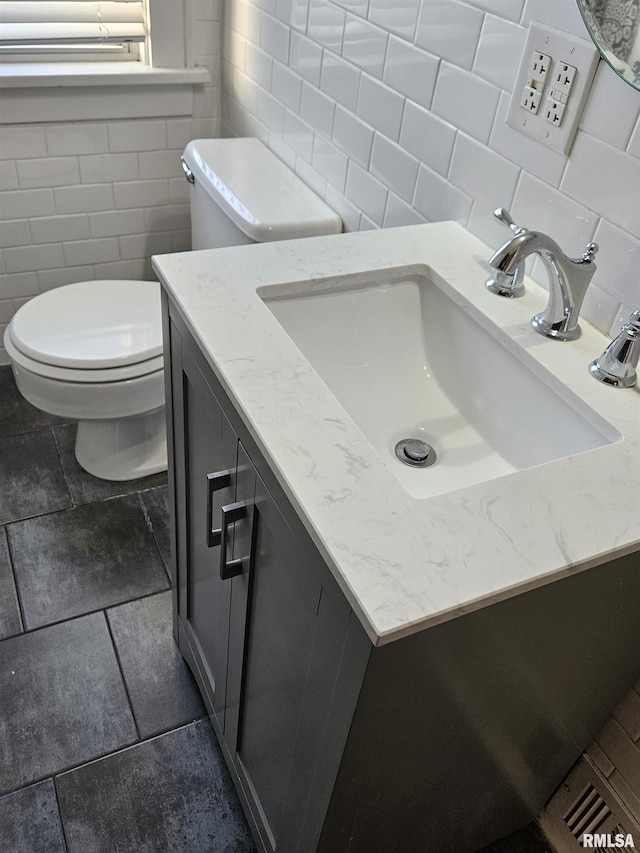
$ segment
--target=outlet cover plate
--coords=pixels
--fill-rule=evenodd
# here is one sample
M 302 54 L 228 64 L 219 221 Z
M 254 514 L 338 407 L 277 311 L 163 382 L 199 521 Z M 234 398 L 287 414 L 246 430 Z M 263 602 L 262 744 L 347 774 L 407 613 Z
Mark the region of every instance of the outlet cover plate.
M 592 42 L 533 21 L 530 26 L 506 121 L 509 126 L 548 147 L 561 153 L 568 154 L 578 127 L 599 59 L 599 54 Z M 527 85 L 530 62 L 534 51 L 550 56 L 552 61 L 543 94 L 543 101 L 551 95 L 552 83 L 558 69 L 564 64 L 577 68 L 561 122 L 558 126 L 551 125 L 545 118 L 546 110 L 541 108 L 536 114 L 528 113 L 521 105 L 524 90 Z

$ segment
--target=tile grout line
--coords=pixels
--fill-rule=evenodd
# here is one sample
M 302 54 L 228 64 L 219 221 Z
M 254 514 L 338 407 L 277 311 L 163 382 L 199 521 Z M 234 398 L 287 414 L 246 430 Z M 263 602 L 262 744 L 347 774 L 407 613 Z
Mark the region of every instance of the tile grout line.
M 130 743 L 121 746 L 114 750 L 100 754 L 86 761 L 82 761 L 56 771 L 54 775 L 48 775 L 36 778 L 24 785 L 6 791 L 0 795 L 0 800 L 13 795 L 40 784 L 50 779 L 55 783 L 58 778 L 62 776 L 98 762 L 103 761 L 121 753 L 144 745 L 150 742 L 203 722 L 212 725 L 206 709 L 204 714 L 186 722 L 176 725 Z
M 134 742 L 123 745 L 114 750 L 100 754 L 88 760 L 76 763 L 61 769 L 54 774 L 36 778 L 21 787 L 12 789 L 0 794 L 0 800 L 13 795 L 51 779 L 55 782 L 60 777 L 76 771 L 80 769 L 108 759 L 123 752 L 139 747 L 187 728 L 205 722 L 211 726 L 209 715 L 205 712 L 205 714 L 189 721 L 159 732 Z
M 125 745 L 109 752 L 102 753 L 87 761 L 83 761 L 64 767 L 57 771 L 53 777 L 50 773 L 44 776 L 39 776 L 19 787 L 10 789 L 0 795 L 0 799 L 16 794 L 38 784 L 40 784 L 48 779 L 54 779 L 58 777 L 74 771 L 91 763 L 105 759 L 125 749 L 137 746 L 145 741 L 137 741 Z
M 44 518 L 54 515 L 70 512 L 95 504 L 105 503 L 109 501 L 121 499 L 141 494 L 147 491 L 151 491 L 156 488 L 162 488 L 163 484 L 158 485 L 139 492 L 134 491 L 124 492 L 114 495 L 109 495 L 101 497 L 91 501 L 85 501 L 65 507 L 15 518 L 9 518 L 4 520 L 0 520 L 0 526 L 8 527 L 10 525 L 19 524 L 37 519 Z M 151 529 L 150 531 L 153 536 L 155 542 L 156 538 Z
M 53 776 L 52 779 L 59 819 L 60 827 L 61 829 L 65 853 L 69 853 L 69 847 L 66 830 L 62 813 L 58 789 L 56 782 L 57 776 Z
M 140 507 L 147 526 L 159 555 L 162 564 L 169 581 L 170 589 L 172 583 L 169 569 L 165 562 L 165 560 L 154 527 L 153 523 L 146 506 L 142 498 L 143 491 L 138 491 L 136 494 L 137 500 Z
M 75 508 L 76 504 L 68 478 L 62 455 L 62 453 L 55 430 L 52 425 L 51 431 L 62 473 L 69 497 L 71 505 L 71 509 Z
M 120 607 L 132 603 L 145 600 L 154 596 L 164 594 L 172 590 L 170 585 L 165 589 L 159 590 L 146 593 L 101 607 L 97 607 L 78 614 L 69 616 L 31 628 L 25 628 L 23 619 L 23 629 L 19 632 L 0 639 L 0 645 L 6 641 L 33 634 L 39 631 L 57 626 L 87 617 L 106 610 Z
M 9 535 L 6 524 L 3 526 L 5 539 L 9 561 L 9 565 L 13 582 L 18 606 L 21 629 L 19 633 L 10 636 L 22 636 L 27 633 L 26 624 L 26 620 L 16 572 L 15 571 L 14 562 Z M 1 640 L 9 639 L 12 637 L 6 637 Z
M 134 724 L 138 743 L 142 742 L 139 726 L 135 713 L 124 671 L 124 669 L 113 633 L 111 624 L 107 614 L 107 609 L 102 609 L 107 629 L 119 670 Z

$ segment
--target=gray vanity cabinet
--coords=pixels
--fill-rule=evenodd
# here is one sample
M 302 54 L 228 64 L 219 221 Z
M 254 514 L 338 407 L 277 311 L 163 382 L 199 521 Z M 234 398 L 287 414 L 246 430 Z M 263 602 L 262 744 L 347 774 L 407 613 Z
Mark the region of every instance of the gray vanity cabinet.
M 213 374 L 177 319 L 170 323 L 171 383 L 169 398 L 172 413 L 170 435 L 175 557 L 175 630 L 179 645 L 198 682 L 247 813 L 265 851 L 308 851 L 315 846 L 339 761 L 339 752 L 326 746 L 327 728 L 332 705 L 341 692 L 335 688 L 353 613 L 317 553 L 304 540 L 304 530 L 292 531 L 291 519 L 285 518 L 238 435 L 237 422 L 233 426 L 217 400 L 221 393 Z M 221 552 L 224 546 L 229 577 L 221 579 Z M 229 522 L 231 508 L 243 505 L 241 519 Z M 349 701 L 339 705 L 349 718 Z M 342 692 L 346 695 L 353 689 L 346 681 Z
M 165 345 L 169 359 L 167 390 L 175 634 L 203 694 L 225 758 L 253 830 L 259 853 L 460 853 L 473 853 L 532 820 L 635 680 L 640 668 L 640 576 L 638 554 L 632 554 L 374 648 L 253 438 L 182 319 L 165 296 Z

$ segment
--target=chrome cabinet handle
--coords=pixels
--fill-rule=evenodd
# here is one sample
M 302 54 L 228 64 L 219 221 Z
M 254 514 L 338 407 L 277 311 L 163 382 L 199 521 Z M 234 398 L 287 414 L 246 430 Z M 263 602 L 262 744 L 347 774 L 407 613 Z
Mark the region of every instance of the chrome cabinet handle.
M 244 558 L 238 558 L 231 560 L 227 560 L 227 549 L 228 545 L 229 529 L 232 524 L 246 517 L 247 513 L 247 507 L 245 502 L 237 502 L 222 507 L 220 567 L 220 579 L 224 580 L 232 578 L 242 573 Z
M 214 492 L 230 486 L 231 472 L 227 470 L 213 473 L 207 475 L 207 545 L 209 548 L 220 545 L 222 532 L 221 528 L 214 529 L 213 524 L 213 496 Z

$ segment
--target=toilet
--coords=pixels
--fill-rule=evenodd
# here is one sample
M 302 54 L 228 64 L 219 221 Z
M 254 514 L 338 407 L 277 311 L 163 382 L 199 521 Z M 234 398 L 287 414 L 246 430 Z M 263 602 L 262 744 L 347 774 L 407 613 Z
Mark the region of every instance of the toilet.
M 167 469 L 160 284 L 150 281 L 100 280 L 77 282 L 51 290 L 31 299 L 16 312 L 5 332 L 4 341 L 18 389 L 29 402 L 44 411 L 78 422 L 75 452 L 79 464 L 92 475 L 106 480 L 121 481 L 145 477 Z M 342 229 L 340 218 L 256 138 L 194 140 L 187 145 L 181 161 L 189 184 L 193 250 L 339 233 Z

